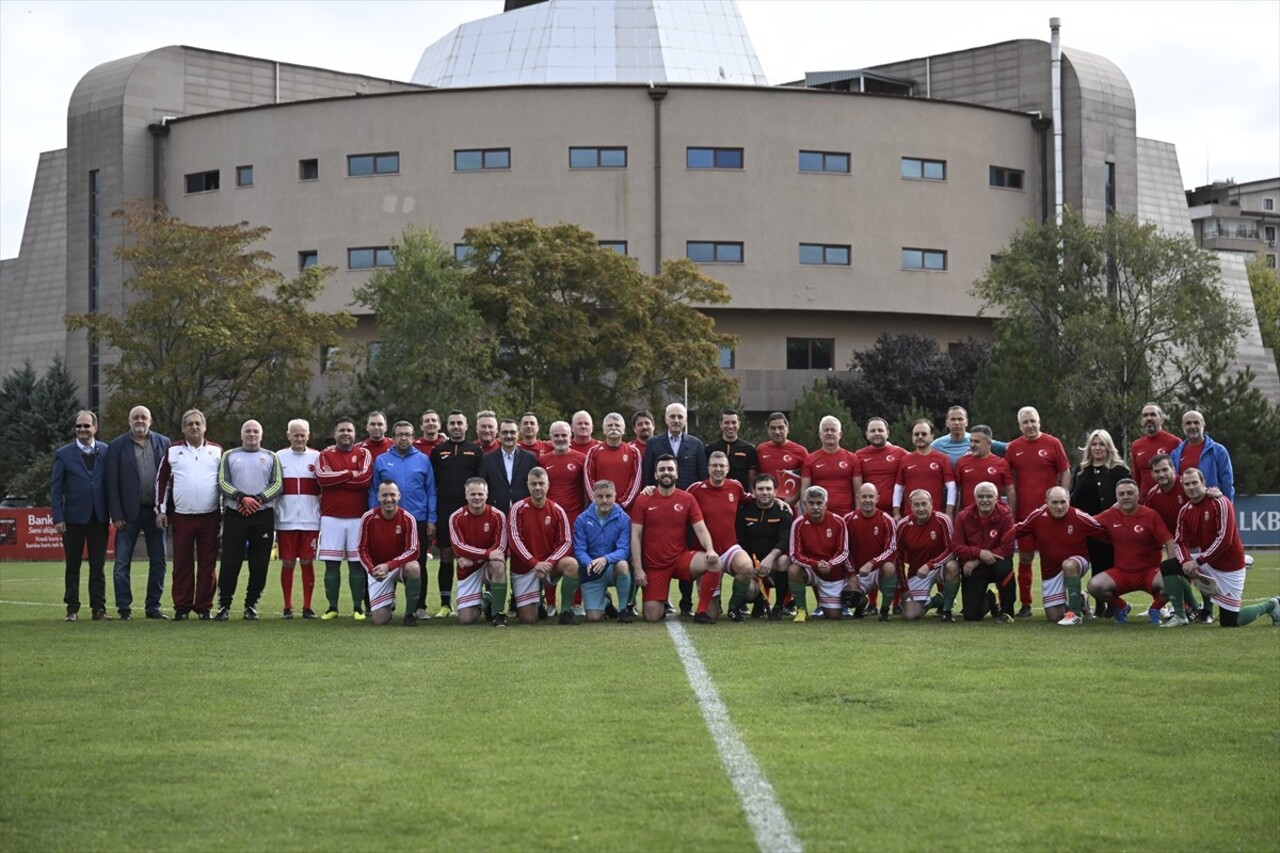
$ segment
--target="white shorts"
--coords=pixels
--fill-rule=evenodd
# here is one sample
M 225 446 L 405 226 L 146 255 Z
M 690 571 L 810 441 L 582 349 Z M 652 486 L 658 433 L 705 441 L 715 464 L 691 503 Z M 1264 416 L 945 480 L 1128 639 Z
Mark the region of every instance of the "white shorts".
M 1052 607 L 1065 606 L 1068 600 L 1065 588 L 1065 573 L 1060 571 L 1054 576 L 1047 578 L 1042 578 L 1042 598 L 1044 607 Z
M 1079 555 L 1073 555 L 1063 560 L 1063 564 L 1069 560 L 1075 562 L 1080 566 L 1079 575 L 1082 578 L 1091 571 L 1091 565 L 1087 557 Z M 1041 568 L 1042 582 L 1046 577 L 1061 576 L 1064 571 L 1060 564 L 1056 570 L 1050 573 L 1046 573 L 1042 562 Z
M 511 578 L 511 587 L 515 594 L 516 608 L 539 604 L 541 599 L 541 590 L 543 586 L 549 586 L 549 584 L 543 584 L 535 571 L 531 570 L 521 575 L 512 571 Z
M 388 573 L 384 580 L 376 580 L 370 573 L 367 577 L 367 585 L 370 604 L 370 612 L 389 607 L 394 611 L 396 600 L 396 585 L 401 573 L 399 568 Z
M 868 593 L 874 589 L 878 589 L 883 566 L 874 568 L 866 576 L 862 576 L 855 568 L 850 567 L 848 570 L 850 577 L 854 578 L 854 582 L 858 590 L 864 593 Z
M 359 539 L 361 523 L 361 518 L 322 517 L 321 521 L 317 557 L 323 561 L 340 561 L 344 559 L 354 561 L 359 559 Z
M 720 570 L 726 574 L 730 573 L 732 562 L 736 554 L 743 553 L 750 559 L 750 555 L 738 544 L 734 544 L 728 548 L 725 552 L 719 555 L 720 565 Z
M 842 608 L 842 596 L 846 583 L 844 578 L 836 580 L 829 580 L 819 575 L 813 568 L 805 567 L 809 585 L 815 588 L 819 605 L 823 608 Z
M 455 598 L 455 607 L 459 610 L 469 607 L 479 608 L 483 606 L 483 582 L 487 572 L 474 568 L 466 578 L 459 578 L 457 582 L 457 590 Z
M 1201 574 L 1212 578 L 1217 584 L 1219 591 L 1210 597 L 1220 608 L 1238 613 L 1242 605 L 1242 598 L 1245 580 L 1246 570 L 1242 569 L 1231 571 L 1220 571 L 1208 565 L 1202 565 L 1199 570 Z
M 932 588 L 938 581 L 942 573 L 942 568 L 938 567 L 929 571 L 924 578 L 919 578 L 913 570 L 908 579 L 908 600 L 924 603 L 930 601 Z

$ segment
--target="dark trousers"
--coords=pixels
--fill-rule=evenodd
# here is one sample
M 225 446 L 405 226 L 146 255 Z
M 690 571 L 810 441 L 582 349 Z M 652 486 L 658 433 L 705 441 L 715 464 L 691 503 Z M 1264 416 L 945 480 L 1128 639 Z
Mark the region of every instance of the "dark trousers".
M 961 587 L 963 620 L 968 621 L 982 621 L 987 611 L 987 592 L 988 586 L 995 583 L 1001 609 L 1005 614 L 1013 615 L 1017 589 L 1012 573 L 1013 567 L 1011 558 L 1003 558 L 990 565 L 980 563 L 968 577 L 962 576 Z
M 173 570 L 172 595 L 175 611 L 181 613 L 211 610 L 217 581 L 216 564 L 218 554 L 221 514 L 216 511 L 199 514 L 171 514 L 170 519 L 173 535 Z
M 271 551 L 274 539 L 274 510 L 266 507 L 247 517 L 232 509 L 224 510 L 222 538 L 222 569 L 218 585 L 220 607 L 230 608 L 233 602 L 242 565 L 247 558 L 249 569 L 248 587 L 246 591 L 245 608 L 257 607 L 266 584 Z
M 145 506 L 140 508 L 134 521 L 128 522 L 117 533 L 115 545 L 115 559 L 113 575 L 116 607 L 120 613 L 129 612 L 132 606 L 131 569 L 133 557 L 139 535 L 143 536 L 146 546 L 149 567 L 145 603 L 145 613 L 160 612 L 166 572 L 165 531 L 156 526 L 154 507 Z
M 65 555 L 65 581 L 64 602 L 68 613 L 77 613 L 81 605 L 79 597 L 80 571 L 86 548 L 89 565 L 89 576 L 88 587 L 91 610 L 105 610 L 105 561 L 110 528 L 107 522 L 92 521 L 84 524 L 67 523 L 63 539 Z

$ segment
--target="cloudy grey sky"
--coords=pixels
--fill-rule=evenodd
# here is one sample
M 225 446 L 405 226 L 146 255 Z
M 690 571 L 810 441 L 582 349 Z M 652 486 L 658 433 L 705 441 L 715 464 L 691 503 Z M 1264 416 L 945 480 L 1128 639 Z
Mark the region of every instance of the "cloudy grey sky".
M 1126 73 L 1137 101 L 1139 135 L 1176 143 L 1187 188 L 1227 177 L 1241 182 L 1280 175 L 1280 0 L 1165 0 L 950 2 L 908 0 L 739 0 L 740 9 L 770 84 L 801 78 L 806 70 L 849 69 L 1018 38 L 1049 39 L 1048 18 L 1061 17 L 1063 45 L 1107 56 Z M 0 0 L 0 258 L 17 256 L 39 152 L 65 147 L 66 104 L 78 80 L 97 64 L 168 45 L 181 44 L 403 80 L 410 78 L 423 49 L 461 23 L 501 12 L 503 0 L 300 0 L 124 2 L 56 2 L 52 0 Z

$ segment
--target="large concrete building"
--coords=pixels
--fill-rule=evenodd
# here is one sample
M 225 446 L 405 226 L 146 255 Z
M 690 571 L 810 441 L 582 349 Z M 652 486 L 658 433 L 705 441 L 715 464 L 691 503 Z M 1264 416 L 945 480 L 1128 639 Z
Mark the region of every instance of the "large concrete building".
M 549 0 L 460 28 L 424 51 L 416 83 L 383 80 L 188 47 L 167 47 L 94 68 L 78 84 L 68 109 L 68 148 L 42 155 L 20 255 L 0 265 L 0 372 L 29 357 L 39 365 L 62 352 L 94 407 L 103 401 L 101 366 L 112 358 L 61 327 L 64 312 L 121 311 L 128 272 L 112 255 L 122 236 L 110 213 L 132 199 L 154 196 L 191 224 L 218 224 L 244 220 L 273 229 L 265 245 L 285 273 L 314 262 L 339 268 L 317 307 L 350 309 L 351 289 L 391 257 L 384 249 L 408 225 L 428 226 L 459 247 L 466 226 L 519 217 L 578 223 L 653 271 L 664 257 L 692 257 L 731 288 L 732 303 L 708 310 L 719 328 L 741 339 L 721 364 L 740 381 L 747 410 L 787 409 L 813 377 L 844 368 L 851 353 L 884 332 L 923 331 L 944 344 L 990 332 L 969 287 L 1017 228 L 1053 215 L 1057 198 L 1097 222 L 1114 210 L 1190 230 L 1173 146 L 1137 139 L 1133 95 L 1121 71 L 1101 56 L 1062 49 L 1060 138 L 1055 141 L 1050 42 L 1019 40 L 860 70 L 816 73 L 786 86 L 766 87 L 733 2 L 658 0 Z M 542 28 L 601 26 L 591 60 L 567 66 L 565 42 L 549 33 L 537 50 L 535 15 Z M 378 338 L 372 317 L 364 316 L 352 334 L 365 341 Z M 720 46 L 708 31 L 717 21 L 734 35 Z M 618 47 L 661 44 L 669 53 Z M 728 52 L 722 65 L 706 59 L 719 48 Z

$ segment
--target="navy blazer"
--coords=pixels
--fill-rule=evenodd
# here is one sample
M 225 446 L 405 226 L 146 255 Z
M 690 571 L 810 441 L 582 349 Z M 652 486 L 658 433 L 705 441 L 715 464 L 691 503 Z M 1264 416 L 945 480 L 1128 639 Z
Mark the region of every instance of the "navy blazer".
M 505 514 L 509 512 L 513 504 L 529 496 L 527 481 L 529 473 L 537 464 L 537 457 L 531 452 L 517 447 L 514 453 L 511 483 L 507 482 L 505 463 L 502 449 L 483 454 L 481 469 L 481 474 L 488 484 L 489 490 L 487 502 Z
M 109 521 L 105 485 L 105 460 L 107 445 L 95 439 L 92 454 L 95 458 L 92 472 L 86 464 L 85 455 L 74 441 L 58 449 L 55 454 L 51 482 L 52 516 L 53 523 L 86 524 L 96 519 L 104 524 Z
M 707 479 L 708 473 L 705 447 L 700 439 L 687 433 L 682 436 L 679 453 L 677 457 L 677 487 L 686 490 L 694 483 Z M 643 462 L 643 485 L 656 485 L 654 474 L 657 457 L 666 454 L 672 454 L 669 432 L 665 431 L 652 437 L 646 444 Z
M 141 503 L 139 489 L 137 464 L 131 432 L 127 432 L 112 440 L 107 446 L 105 483 L 109 513 L 112 520 L 124 520 L 130 523 L 136 523 Z M 157 469 L 161 466 L 171 442 L 168 437 L 153 431 L 148 436 Z

